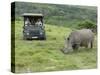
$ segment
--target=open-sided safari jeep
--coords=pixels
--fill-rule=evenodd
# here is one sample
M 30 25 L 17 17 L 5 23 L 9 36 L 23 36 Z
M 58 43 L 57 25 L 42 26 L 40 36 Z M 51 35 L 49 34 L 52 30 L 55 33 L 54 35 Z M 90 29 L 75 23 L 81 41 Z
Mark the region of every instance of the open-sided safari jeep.
M 43 21 L 43 15 L 41 14 L 35 14 L 29 13 L 25 13 L 23 14 L 24 20 L 23 33 L 23 39 L 26 39 L 24 40 L 29 39 L 36 39 L 45 40 L 46 39 L 44 26 Z

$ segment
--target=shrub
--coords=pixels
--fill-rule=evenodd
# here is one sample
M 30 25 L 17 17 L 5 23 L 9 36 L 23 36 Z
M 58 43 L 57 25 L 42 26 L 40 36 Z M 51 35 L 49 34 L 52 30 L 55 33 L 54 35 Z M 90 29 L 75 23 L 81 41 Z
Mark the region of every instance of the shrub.
M 78 28 L 80 29 L 85 28 L 90 29 L 94 32 L 97 32 L 97 25 L 92 22 L 93 21 L 87 20 L 85 21 L 84 21 L 78 24 Z

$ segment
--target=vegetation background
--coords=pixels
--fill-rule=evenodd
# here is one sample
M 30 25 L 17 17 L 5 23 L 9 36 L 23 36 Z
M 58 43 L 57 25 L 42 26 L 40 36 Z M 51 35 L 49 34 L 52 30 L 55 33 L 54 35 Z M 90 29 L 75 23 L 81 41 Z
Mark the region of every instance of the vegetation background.
M 69 54 L 63 54 L 60 50 L 64 45 L 64 38 L 68 36 L 72 30 L 80 29 L 81 28 L 85 28 L 89 27 L 96 30 L 97 28 L 97 7 L 91 6 L 84 6 L 70 5 L 66 5 L 48 4 L 34 3 L 16 2 L 15 5 L 15 63 L 13 61 L 12 64 L 15 64 L 15 67 L 16 72 L 32 72 L 47 71 L 51 71 L 66 70 L 81 69 L 85 69 L 96 68 L 97 66 L 97 40 L 96 35 L 98 34 L 95 34 L 94 48 L 92 49 L 80 48 L 79 50 Z M 37 40 L 27 41 L 29 40 L 23 40 L 23 32 L 22 34 L 23 28 L 23 19 L 22 14 L 24 13 L 42 13 L 44 16 L 44 22 L 46 34 L 47 40 L 43 41 Z M 12 15 L 12 21 L 14 17 Z M 14 41 L 13 39 L 12 41 Z

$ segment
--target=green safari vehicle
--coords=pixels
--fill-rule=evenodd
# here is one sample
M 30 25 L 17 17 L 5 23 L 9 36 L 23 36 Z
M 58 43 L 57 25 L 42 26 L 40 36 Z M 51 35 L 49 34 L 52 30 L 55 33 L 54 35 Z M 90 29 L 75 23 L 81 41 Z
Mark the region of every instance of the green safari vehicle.
M 45 28 L 43 22 L 43 16 L 44 18 L 43 14 L 37 14 L 29 13 L 25 13 L 23 14 L 24 20 L 23 33 L 23 39 L 27 40 L 30 39 L 36 39 L 45 40 L 46 38 L 45 32 Z

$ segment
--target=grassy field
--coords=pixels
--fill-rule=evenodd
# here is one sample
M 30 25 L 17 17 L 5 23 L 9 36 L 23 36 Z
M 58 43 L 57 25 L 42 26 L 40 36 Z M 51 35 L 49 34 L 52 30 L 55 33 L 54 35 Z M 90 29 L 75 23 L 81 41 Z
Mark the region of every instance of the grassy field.
M 24 72 L 37 72 L 42 71 L 40 72 L 46 71 L 50 71 L 67 70 L 83 69 L 87 69 L 96 68 L 97 66 L 97 51 L 96 38 L 95 41 L 94 48 L 92 49 L 81 48 L 77 51 L 69 54 L 63 54 L 60 50 L 64 45 L 64 37 L 69 35 L 69 34 L 72 30 L 69 28 L 61 26 L 61 27 L 53 25 L 45 24 L 45 27 L 47 40 L 43 41 L 37 40 L 27 41 L 29 40 L 23 40 L 22 28 L 23 24 L 21 21 L 16 21 L 15 28 L 15 61 L 16 71 L 17 73 Z

